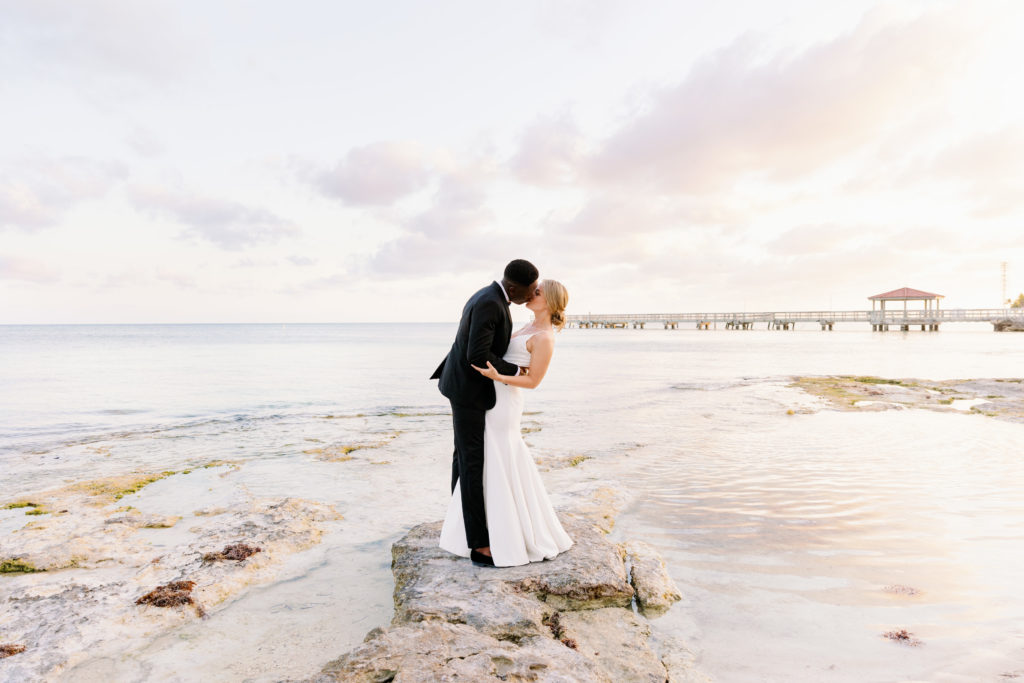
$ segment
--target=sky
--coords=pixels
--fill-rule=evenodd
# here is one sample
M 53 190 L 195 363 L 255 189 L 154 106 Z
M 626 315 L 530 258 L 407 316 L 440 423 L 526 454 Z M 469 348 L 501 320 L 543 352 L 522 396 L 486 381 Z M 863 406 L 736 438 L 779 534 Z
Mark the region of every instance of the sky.
M 944 308 L 999 307 L 1006 262 L 1008 297 L 1024 287 L 1024 2 L 994 0 L 881 2 L 798 0 L 647 1 L 396 2 L 124 0 L 0 0 L 0 324 L 454 321 L 472 292 L 494 280 L 512 258 L 526 258 L 570 290 L 569 313 L 866 309 L 870 295 L 905 286 L 944 294 Z

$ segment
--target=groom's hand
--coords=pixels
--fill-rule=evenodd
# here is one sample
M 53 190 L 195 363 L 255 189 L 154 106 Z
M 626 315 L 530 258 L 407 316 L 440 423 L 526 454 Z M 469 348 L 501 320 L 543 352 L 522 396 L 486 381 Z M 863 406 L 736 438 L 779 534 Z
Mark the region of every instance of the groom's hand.
M 475 365 L 471 364 L 472 368 L 484 376 L 497 381 L 500 374 L 490 361 L 487 361 L 487 368 L 482 368 Z
M 527 376 L 529 373 L 529 368 L 528 366 L 526 367 L 520 367 L 519 370 L 519 375 L 522 376 Z

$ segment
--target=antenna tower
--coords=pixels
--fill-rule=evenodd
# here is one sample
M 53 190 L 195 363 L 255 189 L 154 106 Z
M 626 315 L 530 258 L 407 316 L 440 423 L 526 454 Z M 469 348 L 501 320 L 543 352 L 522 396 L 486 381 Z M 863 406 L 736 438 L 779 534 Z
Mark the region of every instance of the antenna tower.
M 1008 301 L 1007 296 L 1007 262 L 1001 262 L 1002 286 L 1002 292 L 1001 305 L 1003 306 L 1007 305 Z

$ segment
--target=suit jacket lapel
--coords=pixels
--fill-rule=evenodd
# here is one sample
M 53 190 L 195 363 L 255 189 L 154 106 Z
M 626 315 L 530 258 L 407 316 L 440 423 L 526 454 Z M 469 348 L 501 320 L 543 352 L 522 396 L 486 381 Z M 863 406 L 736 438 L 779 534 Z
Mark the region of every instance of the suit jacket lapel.
M 501 286 L 497 281 L 493 281 L 492 287 L 500 301 L 505 304 L 506 319 L 508 323 L 510 332 L 511 331 L 512 323 L 510 309 L 510 301 L 506 300 L 505 295 Z

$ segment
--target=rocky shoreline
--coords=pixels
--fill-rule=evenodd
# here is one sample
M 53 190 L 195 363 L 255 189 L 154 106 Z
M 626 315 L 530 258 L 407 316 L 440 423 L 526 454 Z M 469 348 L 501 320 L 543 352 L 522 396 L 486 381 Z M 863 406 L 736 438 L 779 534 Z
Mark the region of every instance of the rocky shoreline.
M 984 379 L 964 379 L 936 381 L 912 378 L 884 378 L 872 376 L 843 376 L 794 376 L 791 386 L 823 400 L 831 408 L 846 411 L 878 411 L 896 409 L 923 409 L 941 412 L 976 414 L 1012 422 L 1024 422 L 1024 379 L 1012 378 Z M 789 412 L 814 412 L 808 408 Z
M 640 542 L 613 544 L 589 518 L 562 512 L 559 517 L 575 544 L 553 560 L 507 568 L 478 567 L 437 547 L 441 521 L 418 525 L 392 546 L 395 613 L 390 627 L 371 629 L 362 644 L 327 664 L 318 676 L 307 680 L 322 683 L 341 681 L 411 683 L 433 681 L 637 681 L 694 683 L 708 680 L 693 668 L 693 657 L 681 642 L 653 643 L 647 618 L 661 614 L 681 597 L 655 550 Z
M 0 614 L 0 679 L 32 680 L 86 677 L 93 681 L 119 670 L 118 660 L 192 624 L 214 618 L 253 587 L 278 582 L 291 571 L 292 557 L 320 543 L 325 532 L 338 528 L 341 516 L 332 505 L 294 497 L 224 496 L 218 487 L 241 471 L 238 463 L 216 461 L 180 471 L 142 471 L 75 482 L 0 502 L 8 532 L 0 536 L 0 599 L 6 608 Z M 443 680 L 622 681 L 705 681 L 692 667 L 694 657 L 682 643 L 653 637 L 649 622 L 681 598 L 656 550 L 637 540 L 616 544 L 607 538 L 628 498 L 623 490 L 592 481 L 571 486 L 570 509 L 559 514 L 575 545 L 554 560 L 513 568 L 480 568 L 437 547 L 441 522 L 419 524 L 392 545 L 393 611 L 390 626 L 372 630 L 361 645 L 327 664 L 314 680 L 416 681 Z M 545 462 L 545 469 L 574 469 L 578 463 L 569 456 Z M 314 671 L 333 654 L 329 649 L 308 665 Z M 135 662 L 128 667 L 144 676 L 147 665 Z M 280 677 L 309 675 L 294 667 Z
M 147 485 L 178 473 L 167 472 L 111 477 L 73 484 L 2 504 L 14 514 L 26 513 L 32 521 L 0 537 L 0 595 L 4 608 L 0 616 L 0 645 L 4 645 L 0 680 L 50 680 L 88 659 L 114 657 L 128 646 L 142 644 L 189 621 L 204 618 L 209 610 L 217 609 L 252 586 L 279 580 L 283 563 L 294 554 L 318 544 L 329 527 L 341 517 L 331 505 L 298 498 L 247 499 L 222 506 L 195 510 L 186 517 L 145 513 L 123 502 Z M 231 466 L 217 464 L 185 476 L 218 477 Z

